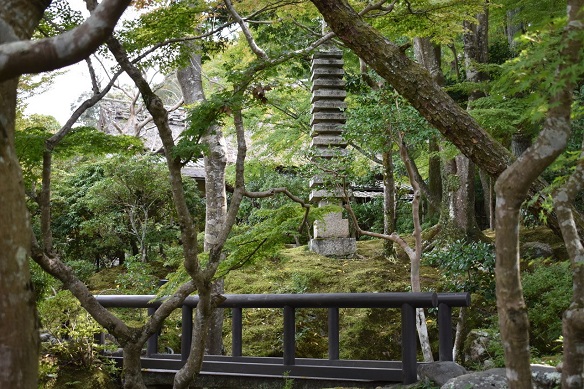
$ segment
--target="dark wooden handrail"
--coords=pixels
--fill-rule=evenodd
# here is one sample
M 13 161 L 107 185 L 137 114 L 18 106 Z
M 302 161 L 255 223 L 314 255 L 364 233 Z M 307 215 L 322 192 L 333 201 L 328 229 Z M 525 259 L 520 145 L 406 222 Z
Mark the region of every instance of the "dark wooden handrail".
M 232 308 L 232 357 L 242 357 L 242 308 L 283 308 L 284 321 L 283 336 L 284 340 L 283 351 L 283 366 L 292 366 L 296 365 L 295 350 L 295 309 L 300 308 L 328 308 L 329 344 L 329 361 L 339 360 L 339 308 L 400 308 L 402 317 L 402 382 L 407 384 L 415 382 L 417 378 L 417 339 L 415 315 L 416 308 L 438 308 L 439 342 L 439 353 L 441 361 L 452 361 L 452 332 L 451 311 L 453 307 L 470 306 L 470 293 L 437 293 L 387 292 L 385 293 L 344 293 L 310 294 L 224 294 L 225 300 L 218 306 L 222 308 Z M 106 308 L 147 308 L 151 315 L 164 299 L 153 295 L 97 295 L 97 300 Z M 187 360 L 192 334 L 192 312 L 198 302 L 198 296 L 190 296 L 182 303 L 182 321 L 181 360 Z M 154 335 L 147 344 L 147 357 L 157 353 L 157 335 Z

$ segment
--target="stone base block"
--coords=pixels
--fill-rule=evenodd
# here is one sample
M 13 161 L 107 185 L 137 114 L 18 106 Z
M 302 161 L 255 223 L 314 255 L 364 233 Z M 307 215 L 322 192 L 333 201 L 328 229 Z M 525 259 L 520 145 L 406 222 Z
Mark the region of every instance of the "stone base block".
M 341 212 L 332 212 L 324 215 L 323 220 L 316 220 L 314 223 L 314 238 L 318 239 L 339 238 L 345 238 L 350 236 L 349 231 L 349 223 L 347 219 L 343 219 Z
M 356 249 L 356 238 L 328 238 L 326 239 L 312 239 L 309 243 L 309 249 L 318 254 L 329 257 L 340 258 L 348 258 L 354 256 Z

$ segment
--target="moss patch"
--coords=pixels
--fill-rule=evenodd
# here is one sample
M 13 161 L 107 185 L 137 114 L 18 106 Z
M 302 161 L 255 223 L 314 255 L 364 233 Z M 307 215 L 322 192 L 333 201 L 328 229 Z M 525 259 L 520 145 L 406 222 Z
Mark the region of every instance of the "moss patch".
M 225 280 L 226 293 L 281 293 L 402 292 L 410 290 L 410 265 L 408 260 L 383 257 L 383 241 L 379 240 L 358 241 L 356 259 L 337 259 L 324 257 L 309 251 L 306 246 L 281 250 L 279 257 L 254 264 L 248 268 L 230 273 Z M 401 335 L 400 311 L 383 309 L 341 309 L 340 314 L 341 359 L 401 359 Z M 282 313 L 280 309 L 244 309 L 243 314 L 243 355 L 270 356 L 282 356 Z M 328 351 L 327 328 L 327 311 L 323 309 L 298 309 L 297 314 L 297 357 L 325 358 Z M 436 269 L 429 267 L 421 267 L 422 287 L 426 290 L 440 290 L 440 278 Z M 435 320 L 429 315 L 431 332 L 435 327 Z M 226 321 L 225 333 L 229 334 L 230 321 Z M 226 350 L 231 347 L 229 335 L 226 339 Z

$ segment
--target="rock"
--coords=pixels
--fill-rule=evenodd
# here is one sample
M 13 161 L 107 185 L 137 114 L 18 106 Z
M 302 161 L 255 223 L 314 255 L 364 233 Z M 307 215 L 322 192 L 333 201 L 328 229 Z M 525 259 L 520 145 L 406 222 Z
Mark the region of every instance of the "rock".
M 454 362 L 442 361 L 444 362 L 436 362 L 424 364 L 419 364 L 417 371 L 418 375 L 422 381 L 431 381 L 441 386 L 443 385 L 452 378 L 467 374 L 467 372 L 465 368 Z
M 478 389 L 505 389 L 508 387 L 504 368 L 497 368 L 479 372 L 470 373 L 453 378 L 444 384 L 440 389 L 465 389 L 469 388 Z M 551 389 L 555 387 L 559 387 L 561 380 L 561 374 L 557 371 L 555 367 L 544 365 L 531 365 L 533 384 L 533 389 Z
M 552 248 L 549 244 L 540 242 L 525 242 L 521 247 L 521 254 L 523 258 L 529 259 L 542 258 L 546 258 L 553 257 L 554 253 Z
M 466 389 L 470 388 L 477 389 L 507 389 L 507 381 L 504 368 L 498 368 L 459 376 L 451 379 L 442 386 L 441 389 Z
M 553 366 L 533 364 L 531 367 L 532 372 L 533 384 L 534 389 L 551 389 L 560 386 L 561 382 L 561 373 Z
M 496 342 L 499 342 L 498 334 L 488 331 L 478 329 L 470 331 L 465 342 L 464 351 L 465 364 L 476 366 L 483 365 L 483 369 L 494 368 L 492 359 L 493 357 L 489 351 Z

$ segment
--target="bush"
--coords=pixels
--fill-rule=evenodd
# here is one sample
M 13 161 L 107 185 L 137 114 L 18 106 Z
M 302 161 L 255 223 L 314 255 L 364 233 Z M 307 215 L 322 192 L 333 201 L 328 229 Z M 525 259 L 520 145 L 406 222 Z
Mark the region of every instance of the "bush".
M 94 341 L 94 335 L 103 331 L 99 325 L 81 306 L 77 299 L 68 291 L 60 291 L 55 295 L 45 299 L 38 304 L 39 314 L 41 321 L 42 332 L 49 338 L 43 344 L 43 349 L 40 367 L 40 381 L 56 377 L 63 366 L 75 366 L 89 369 L 98 366 L 103 370 L 113 373 L 115 369 L 109 360 L 101 359 L 101 352 L 105 348 Z
M 423 258 L 427 264 L 438 267 L 443 271 L 443 275 L 450 287 L 456 290 L 474 293 L 480 293 L 488 300 L 494 300 L 495 294 L 495 277 L 494 273 L 495 265 L 495 255 L 493 245 L 482 242 L 470 242 L 462 240 L 458 240 L 441 249 L 436 249 L 429 253 L 423 255 Z
M 532 272 L 525 272 L 522 278 L 525 301 L 527 305 L 530 324 L 530 340 L 531 346 L 537 349 L 541 355 L 560 352 L 562 345 L 558 340 L 562 333 L 562 314 L 569 306 L 572 294 L 572 275 L 569 262 L 537 266 Z

